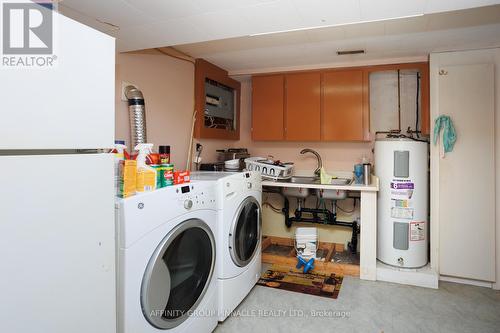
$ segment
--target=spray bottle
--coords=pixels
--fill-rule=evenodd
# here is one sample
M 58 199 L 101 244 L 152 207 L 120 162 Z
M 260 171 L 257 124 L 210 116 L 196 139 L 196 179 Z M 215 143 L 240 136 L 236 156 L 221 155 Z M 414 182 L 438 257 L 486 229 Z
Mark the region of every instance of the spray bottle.
M 156 170 L 146 164 L 146 161 L 148 154 L 152 153 L 153 144 L 149 143 L 141 143 L 136 146 L 134 150 L 138 151 L 137 160 L 137 168 L 136 191 L 139 192 L 143 192 L 152 191 L 156 189 Z

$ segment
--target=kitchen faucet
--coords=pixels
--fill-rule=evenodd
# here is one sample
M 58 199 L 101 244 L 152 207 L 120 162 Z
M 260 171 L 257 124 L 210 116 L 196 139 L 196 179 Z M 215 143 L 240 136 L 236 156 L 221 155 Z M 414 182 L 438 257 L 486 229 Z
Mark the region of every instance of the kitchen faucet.
M 314 172 L 315 175 L 319 177 L 320 175 L 320 171 L 322 167 L 322 160 L 320 155 L 319 154 L 319 153 L 312 149 L 307 148 L 300 151 L 300 154 L 311 153 L 315 155 L 317 159 L 317 165 L 318 165 Z

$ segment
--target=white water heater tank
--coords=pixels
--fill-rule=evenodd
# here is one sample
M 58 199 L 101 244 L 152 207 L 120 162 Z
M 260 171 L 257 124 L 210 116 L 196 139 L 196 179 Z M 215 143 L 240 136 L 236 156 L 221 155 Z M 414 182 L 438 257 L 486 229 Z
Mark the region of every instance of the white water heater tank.
M 385 138 L 376 140 L 374 153 L 375 159 L 375 174 L 379 177 L 380 185 L 377 203 L 377 259 L 386 264 L 404 268 L 416 268 L 425 266 L 428 261 L 429 228 L 428 217 L 428 143 L 405 138 Z

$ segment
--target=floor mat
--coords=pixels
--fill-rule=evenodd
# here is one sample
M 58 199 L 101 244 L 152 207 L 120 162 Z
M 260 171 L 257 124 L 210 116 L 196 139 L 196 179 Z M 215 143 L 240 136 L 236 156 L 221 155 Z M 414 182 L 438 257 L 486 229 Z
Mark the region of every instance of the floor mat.
M 343 276 L 337 275 L 334 272 L 329 275 L 314 273 L 314 272 L 305 274 L 300 271 L 293 268 L 276 265 L 273 265 L 262 274 L 257 284 L 262 286 L 313 295 L 336 299 L 340 291 L 343 279 Z

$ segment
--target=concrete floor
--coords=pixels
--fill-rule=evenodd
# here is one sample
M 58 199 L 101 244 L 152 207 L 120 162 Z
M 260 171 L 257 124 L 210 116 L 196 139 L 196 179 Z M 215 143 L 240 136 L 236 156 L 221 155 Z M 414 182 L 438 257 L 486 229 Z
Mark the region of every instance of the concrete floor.
M 405 333 L 419 332 L 426 333 L 443 332 L 500 333 L 500 291 L 479 287 L 468 286 L 441 281 L 439 290 L 435 290 L 380 282 L 363 281 L 356 278 L 345 277 L 337 301 L 320 297 L 256 286 L 230 317 L 215 330 L 216 333 L 233 332 L 243 333 L 248 332 L 256 333 L 279 332 L 294 333 L 320 332 Z M 317 317 L 320 313 L 325 317 Z

